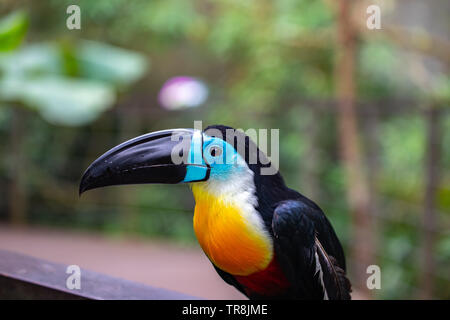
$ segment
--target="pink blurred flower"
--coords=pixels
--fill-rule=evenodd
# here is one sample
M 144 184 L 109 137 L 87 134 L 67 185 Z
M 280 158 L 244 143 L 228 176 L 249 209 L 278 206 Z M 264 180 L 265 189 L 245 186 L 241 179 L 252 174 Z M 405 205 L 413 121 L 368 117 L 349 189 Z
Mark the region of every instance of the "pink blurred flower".
M 170 110 L 175 110 L 179 109 L 199 106 L 205 102 L 208 96 L 208 88 L 202 81 L 188 76 L 178 76 L 170 79 L 163 85 L 159 93 L 158 99 L 163 108 Z

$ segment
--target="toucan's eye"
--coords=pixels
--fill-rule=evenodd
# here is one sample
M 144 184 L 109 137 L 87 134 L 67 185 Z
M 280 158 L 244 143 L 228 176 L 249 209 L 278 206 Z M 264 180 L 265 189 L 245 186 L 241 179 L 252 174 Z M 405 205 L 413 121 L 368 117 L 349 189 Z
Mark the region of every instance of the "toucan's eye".
M 211 156 L 214 157 L 221 156 L 222 154 L 222 150 L 221 148 L 216 146 L 212 146 L 209 151 Z

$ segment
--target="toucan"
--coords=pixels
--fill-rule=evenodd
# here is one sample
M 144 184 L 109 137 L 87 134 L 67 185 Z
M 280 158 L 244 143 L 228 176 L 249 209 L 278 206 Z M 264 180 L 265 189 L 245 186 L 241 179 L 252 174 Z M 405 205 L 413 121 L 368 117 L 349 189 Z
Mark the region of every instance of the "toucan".
M 80 194 L 91 189 L 113 185 L 156 183 L 174 184 L 189 183 L 195 199 L 193 222 L 195 234 L 201 247 L 222 279 L 251 299 L 350 299 L 351 285 L 347 277 L 344 252 L 332 226 L 318 205 L 298 192 L 288 188 L 278 170 L 266 170 L 274 167 L 271 161 L 243 131 L 220 125 L 212 125 L 203 130 L 195 129 L 176 129 L 153 132 L 129 140 L 107 151 L 89 166 L 82 177 L 79 189 Z

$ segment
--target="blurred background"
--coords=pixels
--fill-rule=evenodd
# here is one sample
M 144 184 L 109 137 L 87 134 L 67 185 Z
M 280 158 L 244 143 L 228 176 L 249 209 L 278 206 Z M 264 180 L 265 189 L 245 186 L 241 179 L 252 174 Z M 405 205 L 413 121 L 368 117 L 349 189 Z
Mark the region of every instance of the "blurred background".
M 450 299 L 450 87 L 449 72 L 450 54 L 449 1 L 390 0 L 381 1 L 307 0 L 248 1 L 226 0 L 130 0 L 64 1 L 0 0 L 0 248 L 21 252 L 195 295 L 207 298 L 243 298 L 219 279 L 198 246 L 192 228 L 193 198 L 187 186 L 142 185 L 99 189 L 78 197 L 78 184 L 83 171 L 98 155 L 125 140 L 147 132 L 168 128 L 193 127 L 194 120 L 203 120 L 203 125 L 224 124 L 238 128 L 280 128 L 280 169 L 288 185 L 317 202 L 327 214 L 345 248 L 349 272 L 357 297 L 380 299 Z M 368 265 L 381 267 L 381 289 L 369 290 L 366 285 Z M 365 12 L 372 3 L 381 8 L 381 29 L 370 30 L 366 24 L 371 14 Z M 72 3 L 80 7 L 81 29 L 69 30 L 66 24 L 72 13 L 65 12 Z

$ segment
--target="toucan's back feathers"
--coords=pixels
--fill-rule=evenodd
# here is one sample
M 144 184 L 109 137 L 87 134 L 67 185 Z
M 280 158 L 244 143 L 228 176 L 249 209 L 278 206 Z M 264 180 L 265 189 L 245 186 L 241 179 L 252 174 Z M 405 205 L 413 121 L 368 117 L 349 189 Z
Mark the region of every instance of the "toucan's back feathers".
M 320 242 L 316 237 L 315 241 L 316 245 L 316 251 L 321 270 L 323 285 L 326 289 L 327 295 L 329 299 L 334 300 L 351 300 L 350 292 L 352 291 L 350 282 L 346 276 L 345 272 L 339 265 L 337 261 L 334 257 L 327 254 Z
M 321 242 L 327 243 L 327 248 L 334 248 L 328 242 L 329 237 L 320 236 L 316 231 L 316 223 L 310 218 L 312 211 L 316 215 L 322 214 L 299 200 L 287 200 L 279 203 L 274 211 L 272 225 L 274 236 L 275 253 L 279 260 L 281 267 L 292 284 L 292 296 L 296 298 L 305 299 L 350 299 L 351 287 L 343 269 L 334 257 L 342 252 L 331 250 L 327 252 Z

